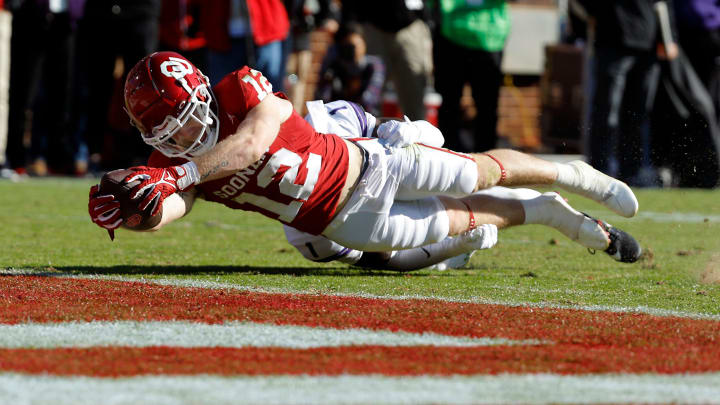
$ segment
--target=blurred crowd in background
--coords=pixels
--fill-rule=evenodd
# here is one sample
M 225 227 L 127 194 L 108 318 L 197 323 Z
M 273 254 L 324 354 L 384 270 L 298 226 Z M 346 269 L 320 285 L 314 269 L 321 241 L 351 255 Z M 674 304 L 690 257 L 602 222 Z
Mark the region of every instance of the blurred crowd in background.
M 144 164 L 151 150 L 131 127 L 123 109 L 122 88 L 126 72 L 142 57 L 156 50 L 175 50 L 188 58 L 216 84 L 226 74 L 247 64 L 265 74 L 276 91 L 285 92 L 299 113 L 304 114 L 307 99 L 352 100 L 377 116 L 407 116 L 413 120 L 426 119 L 441 128 L 449 149 L 465 152 L 486 150 L 500 146 L 516 147 L 498 135 L 498 112 L 501 89 L 514 81 L 502 68 L 505 47 L 512 28 L 512 6 L 551 6 L 558 14 L 558 43 L 547 60 L 548 73 L 528 82 L 542 86 L 546 117 L 533 117 L 546 132 L 569 130 L 560 144 L 578 143 L 576 150 L 563 149 L 549 142 L 530 151 L 583 153 L 592 165 L 635 186 L 715 187 L 720 179 L 718 116 L 720 96 L 720 5 L 714 0 L 515 0 L 427 0 L 0 0 L 0 161 L 3 177 L 60 175 L 95 176 L 109 169 Z M 580 119 L 567 119 L 551 104 L 570 98 Z M 557 49 L 572 49 L 572 55 L 581 55 L 582 64 L 564 67 Z M 577 75 L 580 90 L 567 90 L 560 84 Z

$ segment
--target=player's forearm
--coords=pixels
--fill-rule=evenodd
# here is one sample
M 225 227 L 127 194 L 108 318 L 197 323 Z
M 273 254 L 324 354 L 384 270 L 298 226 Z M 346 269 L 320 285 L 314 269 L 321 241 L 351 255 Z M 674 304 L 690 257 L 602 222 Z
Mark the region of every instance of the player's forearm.
M 161 221 L 154 227 L 148 230 L 151 231 L 155 231 L 187 214 L 192 208 L 196 195 L 196 191 L 190 191 L 188 192 L 184 192 L 176 193 L 171 195 L 163 201 L 163 208 Z
M 261 149 L 257 142 L 253 141 L 252 137 L 236 134 L 218 144 L 211 152 L 193 159 L 193 162 L 196 164 L 199 176 L 197 184 L 229 176 L 247 167 L 261 158 L 266 149 Z
M 386 264 L 386 267 L 392 270 L 405 271 L 411 271 L 431 266 L 458 255 L 469 251 L 454 239 L 448 237 L 446 240 L 433 244 L 427 246 L 404 250 L 395 251 Z
M 431 266 L 440 262 L 468 251 L 467 247 L 463 246 L 458 238 L 446 238 L 445 240 L 431 245 L 404 250 L 400 250 L 391 252 L 363 252 L 360 260 L 354 263 L 355 266 L 400 271 L 412 271 Z

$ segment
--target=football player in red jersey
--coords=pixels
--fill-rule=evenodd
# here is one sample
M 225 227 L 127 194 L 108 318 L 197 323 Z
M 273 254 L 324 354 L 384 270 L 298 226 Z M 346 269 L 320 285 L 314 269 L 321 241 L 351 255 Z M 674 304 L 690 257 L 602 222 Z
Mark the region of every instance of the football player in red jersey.
M 566 164 L 549 162 L 505 148 L 483 154 L 467 155 L 416 143 L 400 148 L 385 147 L 394 138 L 404 138 L 403 133 L 432 131 L 420 123 L 389 123 L 388 137 L 383 140 L 363 138 L 348 141 L 334 134 L 318 132 L 298 115 L 281 93 L 274 93 L 261 73 L 245 67 L 230 74 L 210 90 L 208 79 L 181 55 L 163 51 L 145 57 L 129 73 L 125 88 L 126 111 L 146 142 L 156 148 L 147 166 L 130 168 L 135 172 L 126 181 L 140 180 L 135 196 L 151 191 L 139 204 L 153 207 L 154 212 L 168 197 L 178 202 L 173 209 L 164 209 L 159 227 L 186 214 L 196 196 L 234 208 L 256 211 L 307 233 L 320 234 L 347 247 L 364 251 L 388 251 L 432 244 L 482 224 L 492 224 L 500 228 L 524 224 L 543 224 L 554 228 L 585 247 L 603 250 L 618 261 L 633 262 L 640 257 L 641 247 L 629 234 L 575 210 L 556 193 L 545 193 L 529 199 L 508 199 L 472 192 L 497 185 L 518 186 L 529 184 L 553 185 L 592 199 L 626 217 L 634 216 L 638 208 L 637 200 L 628 186 L 579 161 Z M 98 210 L 92 221 L 106 228 L 116 227 L 119 214 Z M 373 131 L 375 125 L 366 121 L 363 131 Z

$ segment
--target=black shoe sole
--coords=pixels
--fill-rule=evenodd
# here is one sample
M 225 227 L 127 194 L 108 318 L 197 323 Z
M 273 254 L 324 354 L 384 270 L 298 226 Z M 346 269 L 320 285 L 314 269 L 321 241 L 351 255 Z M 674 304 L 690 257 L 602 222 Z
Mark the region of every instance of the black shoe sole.
M 615 260 L 624 263 L 634 263 L 641 257 L 642 249 L 636 239 L 626 232 L 611 225 L 603 221 L 587 216 L 597 222 L 608 235 L 610 242 L 609 247 L 603 251 Z
M 603 227 L 608 233 L 611 241 L 609 247 L 604 251 L 616 260 L 625 263 L 634 263 L 639 259 L 642 253 L 642 248 L 635 238 L 626 232 L 605 223 Z

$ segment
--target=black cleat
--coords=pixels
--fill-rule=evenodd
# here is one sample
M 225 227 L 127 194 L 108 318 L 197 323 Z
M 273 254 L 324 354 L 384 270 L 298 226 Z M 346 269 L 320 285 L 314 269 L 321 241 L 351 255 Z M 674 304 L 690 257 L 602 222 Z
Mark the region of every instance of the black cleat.
M 634 263 L 639 259 L 642 253 L 642 248 L 635 238 L 626 232 L 615 227 L 605 222 L 588 216 L 590 218 L 597 222 L 600 226 L 607 234 L 610 240 L 609 247 L 603 251 L 611 256 L 614 260 L 626 263 Z

